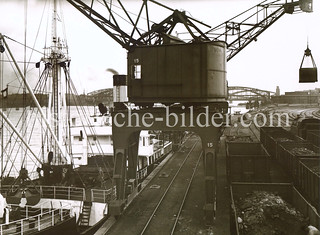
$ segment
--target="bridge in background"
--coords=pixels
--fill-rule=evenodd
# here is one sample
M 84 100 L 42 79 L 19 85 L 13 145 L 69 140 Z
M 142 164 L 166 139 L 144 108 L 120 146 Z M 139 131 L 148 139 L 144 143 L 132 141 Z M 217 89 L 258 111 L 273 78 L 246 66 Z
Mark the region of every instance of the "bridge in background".
M 275 95 L 275 92 L 268 91 L 255 88 L 248 87 L 234 86 L 229 86 L 228 89 L 228 99 L 231 101 L 249 101 L 254 100 L 263 101 L 267 101 L 271 99 L 271 95 Z

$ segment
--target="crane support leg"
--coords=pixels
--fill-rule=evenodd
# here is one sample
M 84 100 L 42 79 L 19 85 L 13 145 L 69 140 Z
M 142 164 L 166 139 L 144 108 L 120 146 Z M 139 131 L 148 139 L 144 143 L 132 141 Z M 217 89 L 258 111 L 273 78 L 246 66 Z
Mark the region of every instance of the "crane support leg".
M 126 153 L 126 149 L 124 148 L 114 148 L 114 169 L 113 178 L 115 183 L 116 189 L 116 200 L 111 201 L 110 205 L 109 206 L 109 213 L 113 215 L 119 215 L 123 211 L 125 204 L 125 188 L 124 186 L 126 182 L 125 183 L 126 175 L 126 159 L 127 161 Z
M 109 208 L 110 214 L 115 215 L 119 215 L 123 210 L 127 199 L 127 195 L 131 193 L 136 186 L 137 182 L 136 176 L 137 166 L 138 149 L 139 143 L 139 137 L 140 131 L 134 131 L 126 127 L 124 131 L 120 131 L 118 130 L 113 132 L 114 152 L 114 169 L 113 178 L 115 183 L 116 189 L 116 200 L 111 202 Z
M 206 224 L 211 226 L 213 222 L 215 217 L 216 205 L 216 163 L 215 165 L 216 160 L 216 156 L 214 151 L 210 149 L 205 149 L 204 151 L 205 181 L 205 208 L 204 206 Z
M 128 169 L 127 180 L 129 184 L 127 188 L 127 194 L 128 194 L 132 193 L 133 189 L 137 186 L 137 163 L 138 157 L 139 139 L 140 131 L 135 131 L 137 132 L 132 133 L 129 139 L 128 146 Z
M 204 187 L 205 201 L 204 206 L 206 222 L 208 225 L 212 225 L 215 219 L 216 203 L 216 184 L 217 180 L 216 173 L 216 154 L 221 133 L 220 128 L 223 121 L 222 115 L 216 115 L 221 113 L 221 107 L 227 111 L 226 107 L 220 105 L 215 107 L 205 108 L 201 107 L 184 109 L 174 108 L 170 110 L 163 108 L 137 110 L 117 109 L 112 113 L 112 120 L 114 151 L 114 181 L 116 185 L 116 200 L 109 203 L 109 211 L 111 215 L 121 215 L 126 204 L 134 198 L 137 193 L 139 188 L 137 184 L 137 162 L 140 130 L 158 130 L 174 132 L 172 136 L 176 141 L 176 145 L 180 141 L 179 134 L 184 131 L 190 131 L 198 134 L 202 141 L 204 165 Z
M 216 154 L 216 150 L 218 146 L 220 135 L 220 129 L 216 127 L 211 127 L 204 130 L 202 128 L 199 132 L 202 142 L 203 153 L 205 184 L 205 203 L 204 207 L 205 217 L 205 221 L 207 225 L 212 225 L 214 221 L 215 217 L 216 205 L 216 191 L 217 173 Z

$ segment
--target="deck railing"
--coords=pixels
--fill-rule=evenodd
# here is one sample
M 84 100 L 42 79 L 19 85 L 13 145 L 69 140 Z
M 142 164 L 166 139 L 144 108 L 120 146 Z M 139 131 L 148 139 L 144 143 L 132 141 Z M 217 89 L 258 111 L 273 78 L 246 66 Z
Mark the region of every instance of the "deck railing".
M 115 198 L 115 194 L 116 188 L 114 187 L 112 191 L 112 188 L 111 188 L 107 190 L 95 189 L 91 189 L 91 200 L 94 202 L 107 203 L 114 198 Z
M 159 160 L 160 159 L 161 159 L 170 152 L 172 151 L 172 142 L 166 142 L 163 147 L 162 145 L 161 148 L 157 149 L 152 155 L 148 156 L 149 159 L 151 159 L 150 163 L 153 164 Z M 142 180 L 148 175 L 148 166 L 147 166 L 137 171 L 137 179 Z
M 147 167 L 146 167 L 142 169 L 137 172 L 137 179 L 144 179 L 147 175 Z
M 86 199 L 85 189 L 83 188 L 74 187 L 54 186 L 35 186 L 36 188 L 40 193 L 41 198 L 60 199 L 70 200 L 85 201 Z M 18 187 L 16 186 L 12 188 L 8 185 L 2 185 L 0 191 L 0 192 L 5 194 L 11 188 L 14 192 Z
M 28 234 L 32 232 L 40 231 L 46 228 L 53 226 L 58 223 L 67 219 L 75 216 L 72 211 L 72 207 L 70 205 L 66 205 L 58 209 L 44 208 L 39 208 L 40 212 L 39 214 L 33 216 L 29 216 L 23 219 L 18 220 L 5 224 L 0 224 L 0 235 L 9 234 L 13 234 L 11 235 L 18 234 L 22 235 L 24 234 Z M 28 210 L 27 208 L 26 211 L 30 211 L 31 206 Z
M 38 185 L 34 187 L 40 192 L 41 198 L 58 199 L 72 200 L 79 201 L 85 201 L 86 199 L 90 199 L 86 194 L 85 188 L 75 187 L 53 186 L 40 186 Z M 91 195 L 91 202 L 97 202 L 106 203 L 110 201 L 114 197 L 115 193 L 115 187 L 114 190 L 110 189 L 106 190 L 98 189 L 91 189 Z M 154 162 L 165 155 L 169 153 L 172 149 L 172 142 L 168 142 L 164 144 L 163 148 L 156 150 L 153 154 Z M 14 191 L 17 189 L 17 186 L 13 187 L 9 185 L 2 185 L 0 189 L 0 193 L 4 194 L 10 189 Z M 147 175 L 147 166 L 137 172 L 138 179 L 144 179 Z
M 48 203 L 49 202 L 43 202 L 41 203 L 40 203 L 35 206 L 33 206 L 27 205 L 23 208 L 18 205 L 14 204 L 8 204 L 7 206 L 12 209 L 10 210 L 14 210 L 18 208 L 19 208 L 20 212 L 19 215 L 23 218 L 27 218 L 31 216 L 38 215 L 42 215 L 49 210 Z
M 86 199 L 85 189 L 83 188 L 73 187 L 53 186 L 37 186 L 39 189 L 41 197 L 46 198 L 59 199 L 74 200 L 81 201 L 85 201 Z

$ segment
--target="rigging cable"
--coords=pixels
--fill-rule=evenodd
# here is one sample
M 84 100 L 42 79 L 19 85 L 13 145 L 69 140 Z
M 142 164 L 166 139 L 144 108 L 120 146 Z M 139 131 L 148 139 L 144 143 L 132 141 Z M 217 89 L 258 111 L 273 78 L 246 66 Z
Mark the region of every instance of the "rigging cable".
M 31 59 L 34 51 L 39 53 L 43 55 L 43 53 L 35 49 L 36 43 L 39 33 L 41 24 L 42 24 L 44 14 L 47 2 L 45 4 L 42 14 L 35 41 L 33 47 L 31 47 L 27 46 L 26 40 L 27 36 L 27 0 L 25 3 L 25 39 L 24 43 L 19 42 L 5 35 L 3 36 L 6 37 L 8 39 L 21 45 L 24 46 L 24 61 L 20 63 L 24 63 L 24 76 L 26 77 L 28 67 L 30 63 L 34 63 L 35 62 L 31 62 Z M 26 62 L 26 48 L 31 49 L 31 53 L 28 62 Z M 26 105 L 26 100 L 27 99 L 23 98 L 23 107 L 27 106 Z M 14 71 L 17 77 L 18 75 L 11 63 L 10 64 Z M 17 92 L 18 94 L 21 88 L 21 84 L 19 88 L 18 86 L 18 90 Z M 16 80 L 15 78 L 14 80 L 8 83 L 9 84 Z M 12 137 L 13 133 L 11 133 L 10 140 Z M 20 166 L 23 166 L 24 159 L 22 161 L 22 165 Z M 2 158 L 1 159 L 3 160 L 3 150 L 2 154 Z M 3 169 L 3 164 L 1 164 L 2 169 Z M 1 69 L 2 74 L 3 73 L 3 69 Z M 9 60 L 7 61 L 11 62 L 13 61 Z M 5 150 L 8 146 L 8 144 L 7 144 Z M 7 160 L 6 167 L 8 163 L 8 161 Z M 11 169 L 8 171 L 10 172 L 12 168 L 11 166 Z M 1 173 L 1 175 L 3 175 L 3 171 Z M 25 86 L 22 87 L 24 87 L 23 89 L 25 90 Z M 23 157 L 23 154 L 20 156 Z M 25 96 L 25 92 L 24 90 L 24 94 Z M 30 142 L 30 138 L 29 141 L 27 142 Z M 0 61 L 5 61 L 3 60 L 2 60 Z M 24 121 L 23 121 L 24 123 L 26 122 Z M 9 115 L 10 111 L 8 114 Z M 34 163 L 33 159 L 32 160 Z M 27 67 L 26 65 L 27 63 Z
M 78 94 L 74 84 L 70 76 L 69 71 L 64 68 L 67 79 L 68 79 L 71 86 L 73 96 L 72 97 L 76 105 L 79 116 L 84 118 L 87 123 L 90 124 L 90 121 L 86 114 L 85 107 L 84 109 L 84 105 L 81 100 L 82 99 L 76 99 L 75 95 L 76 96 L 79 96 L 79 94 Z M 102 163 L 107 172 L 107 174 L 113 183 L 113 179 L 108 170 L 108 169 L 112 169 L 108 161 L 102 161 Z M 98 139 L 97 140 L 97 146 L 99 153 L 103 154 L 101 155 L 104 156 L 105 156 L 104 152 Z M 91 126 L 89 125 L 89 129 L 91 132 L 91 133 L 95 135 L 95 129 Z M 80 119 L 82 125 L 85 125 L 84 120 L 81 117 Z M 99 168 L 99 165 L 96 158 L 94 158 L 96 164 Z M 91 151 L 93 151 L 92 146 L 90 143 L 89 146 L 91 149 Z M 86 129 L 84 129 L 85 132 L 88 137 L 88 135 Z M 81 111 L 83 115 L 80 114 L 79 107 Z M 87 114 L 89 111 L 90 110 L 87 110 Z
M 18 41 L 6 35 L 3 35 L 3 37 L 7 38 L 7 39 L 16 43 L 20 45 L 25 46 L 29 49 L 34 50 L 34 51 L 40 53 L 38 54 L 44 55 L 44 53 L 37 50 L 26 45 L 25 44 Z
M 35 49 L 36 42 L 39 34 L 41 23 L 42 25 L 42 20 L 44 15 L 44 11 L 43 11 L 39 27 L 37 33 L 36 39 L 32 48 L 27 46 L 26 40 L 27 38 L 27 2 L 25 2 L 25 40 L 23 44 L 7 36 L 5 36 L 6 38 L 19 44 L 24 46 L 24 74 L 25 78 L 28 71 L 27 69 L 30 63 L 32 56 L 33 52 L 35 51 L 42 54 L 44 54 L 36 50 Z M 29 62 L 26 62 L 26 48 L 31 49 L 31 54 L 29 60 Z M 26 100 L 27 99 L 23 98 L 23 105 L 25 108 L 26 104 Z M 18 87 L 18 94 L 21 88 L 21 87 L 22 86 Z M 25 161 L 25 157 L 22 161 L 22 166 Z M 25 117 L 23 123 L 26 123 Z M 13 69 L 17 75 L 15 76 L 18 76 L 16 72 L 13 67 Z M 16 80 L 14 80 L 8 83 L 9 84 Z M 24 98 L 25 96 L 25 90 L 24 92 Z M 25 133 L 26 133 L 26 131 L 22 131 Z M 23 154 L 20 156 L 23 157 Z M 24 88 L 22 89 L 25 89 L 25 87 L 23 86 Z M 24 115 L 26 115 L 25 113 L 24 111 Z M 30 143 L 30 139 L 29 137 L 29 141 Z M 10 139 L 12 137 L 11 135 Z M 45 11 L 45 6 L 44 9 Z M 12 68 L 12 63 L 11 66 Z M 25 124 L 21 124 L 23 125 Z M 23 150 L 22 151 L 23 153 Z M 25 155 L 26 157 L 26 154 Z
M 4 105 L 4 98 L 2 92 L 4 90 L 3 73 L 3 65 L 4 67 L 3 58 L 3 53 L 0 53 L 0 83 L 1 99 L 1 108 L 3 111 Z M 4 135 L 3 137 L 4 125 L 3 118 L 1 115 L 1 124 L 0 128 L 1 140 L 1 156 L 0 154 L 1 160 L 1 174 L 2 176 L 3 168 L 3 156 L 4 158 L 3 149 L 4 151 L 3 147 Z M 0 44 L 2 47 L 2 39 L 0 39 Z M 1 186 L 1 180 L 0 182 L 0 188 Z
M 63 13 L 61 0 L 59 2 L 60 12 L 62 25 L 63 35 L 63 39 L 66 41 L 64 42 L 67 55 L 69 54 L 68 47 L 67 38 L 65 24 L 64 15 Z
M 49 23 L 49 17 L 47 17 L 47 23 L 46 28 L 45 39 L 44 44 L 45 42 L 44 46 L 44 50 L 46 50 L 47 46 L 47 41 L 48 31 L 49 25 L 48 27 Z M 49 5 L 47 12 L 48 10 L 47 15 L 49 15 L 49 10 L 50 6 Z M 46 3 L 47 5 L 47 0 Z M 44 54 L 45 56 L 45 51 Z M 45 9 L 44 10 L 45 12 Z
M 31 62 L 30 62 L 34 51 L 36 51 L 35 48 L 36 44 L 39 34 L 42 23 L 45 10 L 47 2 L 46 0 L 43 11 L 42 10 L 42 14 L 38 28 L 35 40 L 32 48 L 31 49 L 31 53 L 29 59 L 27 69 L 28 67 Z M 25 45 L 26 47 L 26 42 Z
M 27 23 L 28 15 L 28 0 L 26 0 L 24 6 L 24 61 L 26 61 L 26 57 L 27 49 L 26 47 L 27 43 L 27 27 L 28 21 Z M 26 138 L 27 133 L 26 132 L 27 128 L 26 127 L 26 121 L 27 117 L 26 112 L 26 87 L 24 83 L 23 85 L 23 117 L 22 126 L 23 138 Z M 22 152 L 21 157 L 21 169 L 26 167 L 25 166 L 24 164 L 26 159 L 27 149 L 23 146 L 21 149 Z M 24 63 L 23 70 L 24 75 L 23 73 L 25 79 L 27 79 L 27 68 L 26 63 Z

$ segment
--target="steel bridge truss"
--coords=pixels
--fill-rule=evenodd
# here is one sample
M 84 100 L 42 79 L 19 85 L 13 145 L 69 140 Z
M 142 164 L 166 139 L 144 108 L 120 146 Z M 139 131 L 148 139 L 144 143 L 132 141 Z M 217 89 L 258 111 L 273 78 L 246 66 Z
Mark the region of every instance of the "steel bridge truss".
M 258 100 L 260 101 L 265 100 L 269 100 L 271 99 L 271 95 L 273 95 L 276 93 L 270 91 L 262 90 L 254 88 L 246 87 L 235 86 L 232 86 L 228 87 L 228 99 L 232 101 L 239 100 L 239 101 L 254 100 Z

